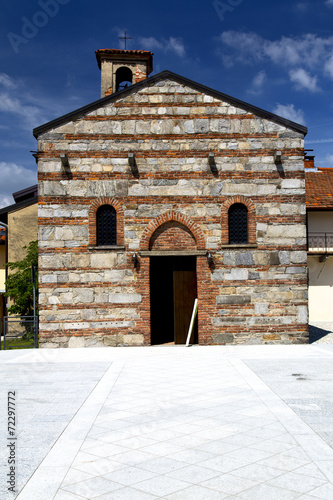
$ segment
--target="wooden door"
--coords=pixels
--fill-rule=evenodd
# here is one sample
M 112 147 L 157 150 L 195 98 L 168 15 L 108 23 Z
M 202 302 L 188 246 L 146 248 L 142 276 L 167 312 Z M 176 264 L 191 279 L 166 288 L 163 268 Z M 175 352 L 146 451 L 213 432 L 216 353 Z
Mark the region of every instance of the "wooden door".
M 197 294 L 196 271 L 180 271 L 173 271 L 174 299 L 174 334 L 175 344 L 185 344 L 191 319 L 195 298 L 197 298 Z M 192 338 L 190 342 L 194 342 Z

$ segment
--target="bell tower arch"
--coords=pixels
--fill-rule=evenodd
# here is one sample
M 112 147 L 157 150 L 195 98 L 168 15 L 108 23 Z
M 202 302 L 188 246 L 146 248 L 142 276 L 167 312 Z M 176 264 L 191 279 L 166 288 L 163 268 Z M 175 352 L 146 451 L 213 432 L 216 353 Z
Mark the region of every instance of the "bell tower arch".
M 132 84 L 137 83 L 147 78 L 153 69 L 153 53 L 149 51 L 141 50 L 102 49 L 96 51 L 96 57 L 98 65 L 101 71 L 101 98 L 126 88 Z

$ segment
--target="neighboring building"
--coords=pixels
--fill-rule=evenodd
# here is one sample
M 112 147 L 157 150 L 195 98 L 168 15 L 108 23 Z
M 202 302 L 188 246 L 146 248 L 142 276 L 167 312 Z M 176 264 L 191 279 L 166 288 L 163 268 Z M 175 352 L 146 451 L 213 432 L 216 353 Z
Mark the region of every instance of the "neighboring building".
M 40 346 L 52 347 L 114 345 L 146 345 L 185 341 L 195 297 L 198 297 L 198 324 L 193 341 L 202 344 L 277 343 L 308 343 L 307 306 L 307 263 L 304 152 L 305 127 L 167 71 L 148 77 L 152 67 L 152 54 L 147 51 L 104 50 L 96 52 L 98 64 L 102 71 L 102 99 L 35 129 L 34 134 L 38 140 L 40 289 Z
M 15 203 L 9 206 L 0 209 L 0 221 L 8 224 L 8 238 L 7 245 L 5 245 L 5 231 L 2 231 L 2 238 L 0 241 L 0 276 L 1 310 L 1 319 L 5 314 L 4 281 L 6 276 L 5 263 L 18 261 L 23 259 L 26 255 L 26 251 L 23 247 L 27 245 L 32 241 L 37 240 L 38 224 L 37 220 L 38 216 L 38 186 L 35 185 L 12 194 Z
M 329 168 L 316 168 L 306 172 L 306 193 L 308 236 L 308 258 L 309 280 L 309 324 L 324 327 L 326 322 L 329 330 L 331 330 L 333 325 L 333 226 L 333 169 Z

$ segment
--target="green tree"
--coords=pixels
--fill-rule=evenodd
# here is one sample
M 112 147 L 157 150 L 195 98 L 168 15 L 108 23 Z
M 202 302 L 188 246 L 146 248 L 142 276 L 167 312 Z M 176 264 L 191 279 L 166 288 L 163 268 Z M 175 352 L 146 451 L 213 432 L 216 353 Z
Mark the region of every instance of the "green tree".
M 27 249 L 26 257 L 20 261 L 6 264 L 11 271 L 16 271 L 9 274 L 5 283 L 6 290 L 5 295 L 11 299 L 14 303 L 8 308 L 8 313 L 23 316 L 33 316 L 33 284 L 31 278 L 31 265 L 35 266 L 36 274 L 35 284 L 36 290 L 36 304 L 38 304 L 38 278 L 37 274 L 38 264 L 38 240 L 29 243 L 29 245 L 22 248 Z

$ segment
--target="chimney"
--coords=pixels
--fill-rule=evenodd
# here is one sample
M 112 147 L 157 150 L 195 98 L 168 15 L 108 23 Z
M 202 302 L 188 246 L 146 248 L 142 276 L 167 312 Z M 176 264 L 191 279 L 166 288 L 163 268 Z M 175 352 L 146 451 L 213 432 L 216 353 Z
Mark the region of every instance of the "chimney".
M 139 50 L 102 49 L 95 52 L 98 65 L 101 71 L 101 96 L 102 98 L 125 88 L 135 83 L 137 83 L 147 78 L 152 71 L 153 67 L 153 53 L 149 51 Z
M 307 154 L 304 158 L 304 167 L 308 172 L 311 168 L 312 171 L 316 170 L 314 163 L 314 160 L 315 156 L 307 156 Z

